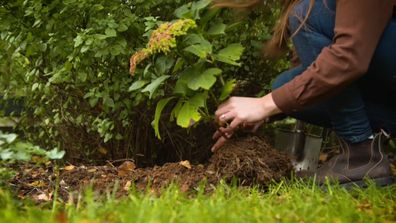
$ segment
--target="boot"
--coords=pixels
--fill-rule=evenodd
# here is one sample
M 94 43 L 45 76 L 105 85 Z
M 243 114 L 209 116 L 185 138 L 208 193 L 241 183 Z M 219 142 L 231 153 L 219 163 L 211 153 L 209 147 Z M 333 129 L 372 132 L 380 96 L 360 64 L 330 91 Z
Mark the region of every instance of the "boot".
M 386 138 L 383 134 L 379 134 L 372 140 L 368 140 L 361 143 L 353 144 L 349 144 L 342 140 L 341 141 L 341 154 L 335 156 L 328 161 L 314 172 L 308 173 L 308 172 L 297 174 L 304 178 L 307 177 L 316 177 L 317 182 L 321 185 L 325 184 L 326 178 L 331 181 L 338 181 L 340 185 L 347 188 L 356 185 L 360 187 L 366 187 L 365 179 L 369 179 L 375 182 L 379 186 L 384 186 L 394 183 L 394 177 L 390 167 L 390 163 L 386 155 L 382 150 L 383 145 Z

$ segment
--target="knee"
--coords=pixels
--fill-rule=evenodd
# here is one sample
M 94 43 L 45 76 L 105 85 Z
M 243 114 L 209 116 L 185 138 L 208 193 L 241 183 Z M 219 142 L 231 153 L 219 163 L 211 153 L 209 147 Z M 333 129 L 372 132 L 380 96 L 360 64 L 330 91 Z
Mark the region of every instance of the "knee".
M 291 34 L 295 33 L 301 26 L 301 29 L 306 31 L 319 30 L 326 30 L 327 33 L 333 31 L 334 25 L 336 4 L 336 0 L 300 0 L 297 4 L 293 6 L 288 18 L 289 26 L 289 30 Z M 319 26 L 325 26 L 320 28 Z M 304 22 L 304 25 L 301 24 Z
M 296 32 L 300 27 L 305 18 L 307 17 L 309 10 L 311 2 L 311 0 L 301 0 L 295 5 L 294 6 L 291 10 L 288 18 L 289 22 L 289 30 L 292 34 Z

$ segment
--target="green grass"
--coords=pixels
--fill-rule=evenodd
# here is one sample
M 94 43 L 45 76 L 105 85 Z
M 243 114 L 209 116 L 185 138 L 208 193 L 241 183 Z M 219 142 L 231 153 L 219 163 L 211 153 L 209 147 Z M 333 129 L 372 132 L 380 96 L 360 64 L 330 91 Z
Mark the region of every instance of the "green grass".
M 41 223 L 58 222 L 62 223 L 56 216 L 62 213 L 68 218 L 68 222 L 76 223 L 123 222 L 181 222 L 185 223 L 194 222 L 319 222 L 396 222 L 396 185 L 384 188 L 379 188 L 372 186 L 364 190 L 358 189 L 347 191 L 336 186 L 329 187 L 326 192 L 314 186 L 296 182 L 293 183 L 283 183 L 272 185 L 268 192 L 264 193 L 258 189 L 244 189 L 223 185 L 218 187 L 214 193 L 207 195 L 199 192 L 193 196 L 189 196 L 182 193 L 174 187 L 170 187 L 159 197 L 148 194 L 133 192 L 127 197 L 119 200 L 110 194 L 100 201 L 96 200 L 89 190 L 84 198 L 77 204 L 58 205 L 57 211 L 53 211 L 51 204 L 41 206 L 29 205 L 11 198 L 8 192 L 0 190 L 0 223 L 21 222 L 25 223 L 34 222 Z

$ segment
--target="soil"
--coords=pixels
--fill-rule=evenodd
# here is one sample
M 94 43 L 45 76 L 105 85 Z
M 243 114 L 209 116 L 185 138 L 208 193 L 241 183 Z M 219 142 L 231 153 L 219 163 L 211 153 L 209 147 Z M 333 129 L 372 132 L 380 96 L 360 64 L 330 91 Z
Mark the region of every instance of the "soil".
M 51 200 L 53 196 L 56 180 L 59 180 L 59 196 L 64 202 L 73 199 L 73 193 L 80 193 L 88 186 L 92 186 L 95 192 L 102 194 L 115 189 L 117 196 L 124 196 L 134 187 L 140 191 L 149 191 L 157 194 L 172 183 L 178 185 L 183 192 L 195 192 L 204 180 L 206 191 L 211 191 L 222 179 L 229 184 L 235 180 L 242 186 L 249 186 L 256 185 L 264 187 L 274 181 L 278 181 L 282 178 L 290 176 L 293 168 L 290 159 L 285 155 L 272 148 L 265 140 L 254 136 L 231 140 L 211 157 L 208 163 L 193 165 L 186 161 L 178 163 L 166 163 L 165 165 L 148 168 L 137 168 L 132 161 L 125 161 L 119 167 L 110 162 L 105 166 L 75 166 L 71 165 L 63 167 L 56 171 L 53 165 L 49 163 L 38 166 L 20 166 L 16 176 L 10 183 L 11 187 L 18 192 L 19 198 L 32 198 L 37 201 Z

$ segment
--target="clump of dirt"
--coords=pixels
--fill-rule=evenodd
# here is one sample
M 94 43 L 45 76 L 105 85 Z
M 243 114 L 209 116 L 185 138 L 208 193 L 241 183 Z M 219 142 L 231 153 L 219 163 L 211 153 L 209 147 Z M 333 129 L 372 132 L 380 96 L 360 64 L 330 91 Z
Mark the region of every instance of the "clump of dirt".
M 59 174 L 59 193 L 63 200 L 68 200 L 71 192 L 76 191 L 80 192 L 88 186 L 92 186 L 96 193 L 106 193 L 114 188 L 115 182 L 119 183 L 117 195 L 121 196 L 128 193 L 133 184 L 139 190 L 143 190 L 149 189 L 156 193 L 160 193 L 165 188 L 171 184 L 175 183 L 180 186 L 181 192 L 194 191 L 202 181 L 206 181 L 206 190 L 209 191 L 223 179 L 227 182 L 231 182 L 235 178 L 240 185 L 247 186 L 256 185 L 265 186 L 274 181 L 278 181 L 283 177 L 289 177 L 292 170 L 292 165 L 290 159 L 273 148 L 263 139 L 256 137 L 247 137 L 245 138 L 231 140 L 212 156 L 207 164 L 192 165 L 187 161 L 176 163 L 168 163 L 162 166 L 157 166 L 150 168 L 137 168 L 132 162 L 128 161 L 117 167 L 110 163 L 105 166 L 66 166 L 62 168 Z M 28 172 L 25 167 L 19 167 L 21 168 L 17 175 L 11 184 L 14 185 L 22 198 L 26 196 L 50 199 L 53 193 L 53 188 L 55 188 L 56 171 L 48 171 L 53 167 L 28 168 Z
M 249 137 L 242 140 L 233 140 L 229 142 L 210 158 L 208 169 L 215 172 L 218 177 L 228 181 L 234 178 L 238 179 L 242 185 L 253 185 L 251 184 L 266 185 L 273 181 L 278 181 L 283 177 L 288 176 L 291 172 L 293 168 L 289 158 L 285 155 L 272 148 L 267 142 L 257 137 Z

